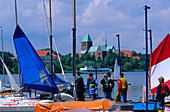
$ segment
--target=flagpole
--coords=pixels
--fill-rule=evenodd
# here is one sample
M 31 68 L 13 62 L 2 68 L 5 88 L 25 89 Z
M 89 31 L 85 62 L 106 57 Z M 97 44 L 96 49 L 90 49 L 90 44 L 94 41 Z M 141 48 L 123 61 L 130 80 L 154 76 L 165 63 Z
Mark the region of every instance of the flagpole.
M 147 23 L 148 25 L 147 20 L 147 9 L 150 9 L 150 6 L 149 8 L 146 4 L 144 7 L 145 11 L 145 30 L 146 36 L 145 34 L 146 42 L 146 112 L 148 111 L 148 26 Z
M 72 27 L 73 35 L 73 70 L 74 84 L 74 99 L 76 102 L 76 88 L 75 84 L 76 78 L 76 5 L 75 0 L 73 0 L 73 29 Z

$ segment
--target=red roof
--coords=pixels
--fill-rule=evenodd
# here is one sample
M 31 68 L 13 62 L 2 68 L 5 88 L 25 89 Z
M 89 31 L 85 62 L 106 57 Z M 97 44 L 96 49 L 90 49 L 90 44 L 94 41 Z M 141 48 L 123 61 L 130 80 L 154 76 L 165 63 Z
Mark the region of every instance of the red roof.
M 126 50 L 121 50 L 119 51 L 125 53 L 124 55 L 126 58 L 126 54 L 128 57 L 131 57 L 132 51 Z M 118 50 L 115 51 L 118 53 Z
M 50 54 L 50 50 L 36 50 L 37 54 L 41 57 L 45 56 L 47 53 L 48 51 Z M 11 57 L 12 61 L 14 59 L 18 60 L 17 57 Z M 53 53 L 53 57 L 57 57 L 58 56 Z M 61 57 L 60 58 L 61 60 Z
M 40 57 L 44 56 L 49 52 L 50 54 L 50 50 L 36 50 L 36 51 Z M 53 53 L 53 57 L 57 57 L 58 56 Z
M 83 53 L 76 53 L 80 56 L 78 57 L 81 58 L 82 54 Z
M 12 60 L 16 59 L 17 60 L 18 60 L 17 57 L 11 57 Z
M 136 60 L 140 60 L 140 57 L 138 56 L 133 56 L 132 59 L 133 60 L 138 59 Z

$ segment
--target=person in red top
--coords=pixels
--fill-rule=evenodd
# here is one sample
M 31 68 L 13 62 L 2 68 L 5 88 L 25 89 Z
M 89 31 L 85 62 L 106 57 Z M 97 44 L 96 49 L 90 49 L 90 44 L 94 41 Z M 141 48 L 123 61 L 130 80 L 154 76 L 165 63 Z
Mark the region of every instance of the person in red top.
M 158 112 L 164 112 L 165 104 L 164 98 L 169 95 L 169 90 L 168 86 L 164 83 L 164 76 L 163 78 L 162 76 L 158 78 L 159 83 L 160 83 L 157 88 L 157 94 L 156 98 L 157 100 L 157 104 Z
M 121 94 L 121 102 L 125 102 L 126 104 L 127 100 L 127 94 L 128 86 L 127 82 L 125 78 L 124 77 L 123 79 L 124 75 L 123 73 L 120 73 L 119 77 L 120 75 L 120 79 L 118 81 L 118 90 Z

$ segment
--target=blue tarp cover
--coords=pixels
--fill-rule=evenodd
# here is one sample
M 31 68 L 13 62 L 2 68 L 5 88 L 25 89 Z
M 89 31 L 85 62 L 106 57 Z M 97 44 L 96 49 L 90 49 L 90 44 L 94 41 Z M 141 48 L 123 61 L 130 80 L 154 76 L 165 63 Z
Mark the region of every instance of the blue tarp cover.
M 142 102 L 132 102 L 131 104 L 135 105 L 134 106 L 133 110 L 146 110 L 146 103 L 144 103 L 144 106 Z M 148 102 L 148 110 L 156 110 L 156 102 Z

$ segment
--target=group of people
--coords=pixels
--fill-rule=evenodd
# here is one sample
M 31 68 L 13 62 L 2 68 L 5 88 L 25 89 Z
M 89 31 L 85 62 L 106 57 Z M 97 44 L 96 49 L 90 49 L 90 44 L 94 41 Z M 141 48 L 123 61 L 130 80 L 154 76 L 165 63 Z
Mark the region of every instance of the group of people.
M 89 74 L 89 77 L 86 82 L 85 85 L 84 84 L 83 77 L 82 77 L 80 72 L 77 72 L 76 85 L 76 92 L 77 100 L 80 101 L 84 101 L 85 99 L 84 93 L 85 91 L 84 85 L 85 86 L 87 87 L 89 96 L 92 101 L 97 99 L 98 89 L 99 82 L 94 78 L 92 73 Z M 108 98 L 106 99 L 112 100 L 111 95 L 113 89 L 115 84 L 114 83 L 115 79 L 111 78 L 111 73 L 109 72 L 106 74 L 102 75 L 103 79 L 102 78 L 101 83 L 103 86 L 103 98 Z M 120 73 L 120 79 L 118 81 L 118 90 L 120 94 L 121 92 L 121 96 L 120 101 L 123 102 L 127 102 L 127 94 L 128 86 L 127 82 L 125 78 L 124 77 L 123 79 L 124 75 L 123 73 Z
M 85 86 L 84 84 L 83 78 L 80 74 L 82 73 L 78 72 L 77 71 L 77 76 L 75 84 L 76 84 L 76 95 L 77 93 L 76 97 L 77 95 L 77 100 L 80 101 L 84 101 L 85 99 L 84 93 L 85 91 L 84 85 L 85 87 L 86 85 L 88 89 L 88 93 L 90 97 L 90 98 L 92 101 L 97 99 L 96 95 L 98 94 L 98 90 L 97 87 L 99 83 L 98 82 L 95 78 L 94 78 L 92 73 L 89 74 L 89 78 L 87 79 Z
M 97 99 L 98 89 L 99 82 L 94 78 L 92 73 L 89 74 L 89 78 L 87 80 L 85 84 L 84 83 L 83 77 L 82 77 L 80 72 L 77 72 L 76 85 L 76 92 L 77 100 L 80 101 L 85 101 L 85 97 L 84 95 L 85 89 L 84 87 L 86 86 L 88 90 L 88 95 L 89 93 L 90 98 L 92 101 Z M 162 76 L 158 78 L 159 83 L 160 83 L 157 88 L 157 93 L 156 97 L 157 103 L 158 112 L 163 112 L 165 108 L 165 103 L 164 99 L 165 97 L 170 95 L 170 91 L 168 87 L 164 82 L 164 76 L 163 78 Z M 103 86 L 103 98 L 108 98 L 106 99 L 112 100 L 111 95 L 112 91 L 114 87 L 114 81 L 116 81 L 115 79 L 111 78 L 111 73 L 109 72 L 106 74 L 102 75 L 103 79 L 102 78 L 101 83 Z M 128 86 L 127 81 L 124 77 L 124 74 L 122 73 L 119 74 L 120 79 L 118 81 L 118 93 L 115 99 L 119 99 L 122 102 L 126 103 L 127 101 L 127 94 Z M 70 93 L 71 92 L 67 90 L 63 90 L 68 92 L 69 95 Z M 120 95 L 120 98 L 116 98 L 119 97 Z

